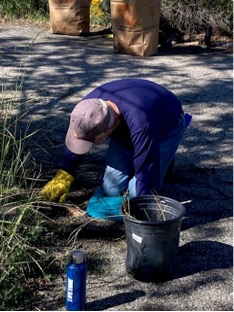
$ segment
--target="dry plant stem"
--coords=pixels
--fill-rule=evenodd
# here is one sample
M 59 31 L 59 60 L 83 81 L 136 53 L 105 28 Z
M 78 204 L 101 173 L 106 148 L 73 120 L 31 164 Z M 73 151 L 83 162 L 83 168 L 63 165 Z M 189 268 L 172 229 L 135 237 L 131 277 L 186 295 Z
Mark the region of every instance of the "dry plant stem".
M 160 198 L 157 193 L 156 191 L 154 192 L 157 194 L 153 194 L 158 208 L 160 209 L 158 210 L 157 211 L 157 220 L 160 221 L 166 221 L 165 209 L 165 205 L 162 204 L 160 200 Z
M 144 208 L 144 211 L 149 221 L 151 221 L 151 220 L 146 210 Z
M 133 218 L 133 216 L 131 216 L 130 211 L 130 204 L 129 200 L 124 200 L 123 203 L 123 207 L 124 215 L 128 216 L 129 217 Z
M 73 240 L 73 243 L 74 245 L 77 239 L 77 237 L 81 230 L 88 224 L 95 220 L 94 218 L 90 218 L 89 220 L 82 224 L 69 235 L 66 245 L 70 245 Z

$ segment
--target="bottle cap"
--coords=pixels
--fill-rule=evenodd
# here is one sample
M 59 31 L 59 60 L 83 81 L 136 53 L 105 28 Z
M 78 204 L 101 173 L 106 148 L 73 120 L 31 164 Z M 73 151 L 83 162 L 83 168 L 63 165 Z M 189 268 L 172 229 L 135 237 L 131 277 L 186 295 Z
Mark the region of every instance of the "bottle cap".
M 73 250 L 71 253 L 71 259 L 73 263 L 79 264 L 84 262 L 84 253 L 80 250 Z

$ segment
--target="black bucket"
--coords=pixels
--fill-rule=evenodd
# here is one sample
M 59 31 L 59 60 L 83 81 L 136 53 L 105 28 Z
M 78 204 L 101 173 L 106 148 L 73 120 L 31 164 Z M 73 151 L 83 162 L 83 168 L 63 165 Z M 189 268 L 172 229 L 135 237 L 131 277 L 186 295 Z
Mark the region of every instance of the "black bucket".
M 137 279 L 146 282 L 155 282 L 170 279 L 175 269 L 179 242 L 180 229 L 185 210 L 184 206 L 179 202 L 169 198 L 161 196 L 147 195 L 149 196 L 141 196 L 133 198 L 124 204 L 123 210 L 127 247 L 127 255 L 126 266 L 127 272 L 133 275 Z

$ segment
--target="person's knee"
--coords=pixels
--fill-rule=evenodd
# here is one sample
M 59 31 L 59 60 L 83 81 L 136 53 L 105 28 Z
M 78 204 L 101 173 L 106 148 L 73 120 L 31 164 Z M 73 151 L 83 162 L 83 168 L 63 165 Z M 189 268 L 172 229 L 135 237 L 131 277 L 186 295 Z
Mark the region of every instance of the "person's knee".
M 125 174 L 121 171 L 108 166 L 107 166 L 104 174 L 102 183 L 102 187 L 104 191 L 107 196 L 122 196 L 123 194 L 126 190 L 128 188 L 129 176 Z
M 120 187 L 112 185 L 111 187 L 109 184 L 107 185 L 106 186 L 104 182 L 102 186 L 104 191 L 107 196 L 112 196 L 110 197 L 117 196 L 121 196 L 123 194 L 123 190 Z

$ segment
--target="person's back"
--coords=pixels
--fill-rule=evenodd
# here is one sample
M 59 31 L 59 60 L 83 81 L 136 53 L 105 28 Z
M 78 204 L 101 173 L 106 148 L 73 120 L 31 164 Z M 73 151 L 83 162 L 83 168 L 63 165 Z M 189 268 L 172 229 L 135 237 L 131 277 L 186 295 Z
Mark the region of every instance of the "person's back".
M 136 179 L 135 194 L 140 195 L 150 194 L 154 190 L 159 191 L 162 189 L 163 179 L 166 170 L 172 160 L 171 153 L 165 154 L 163 160 L 160 154 L 161 144 L 167 137 L 177 126 L 181 119 L 183 112 L 180 101 L 172 92 L 161 86 L 150 81 L 142 79 L 122 79 L 109 82 L 98 87 L 83 98 L 84 99 L 100 98 L 105 101 L 112 101 L 118 108 L 120 116 L 120 125 L 111 133 L 110 137 L 114 142 L 110 141 L 110 146 L 107 155 L 107 162 L 109 167 L 122 171 L 125 166 L 129 176 L 126 180 L 130 178 L 131 171 L 133 172 Z M 120 165 L 120 160 L 118 157 L 118 148 L 112 146 L 119 146 L 119 150 L 133 152 L 126 157 L 122 158 L 122 165 Z M 177 134 L 170 144 L 173 151 L 178 148 Z M 112 196 L 121 190 L 110 192 L 111 187 L 109 182 L 105 190 Z M 113 185 L 113 190 L 116 189 Z M 179 132 L 184 131 L 180 129 Z
M 137 130 L 143 126 L 150 125 L 155 128 L 162 134 L 166 132 L 174 126 L 180 116 L 182 109 L 180 101 L 172 92 L 161 86 L 150 81 L 141 79 L 124 79 L 120 80 L 115 80 L 108 83 L 104 84 L 92 91 L 82 99 L 95 98 L 101 98 L 104 100 L 109 100 L 115 103 L 120 111 L 123 119 L 126 123 L 132 133 L 136 127 Z M 122 124 L 122 128 L 118 127 L 110 136 L 118 138 L 123 130 L 125 138 L 127 129 Z

